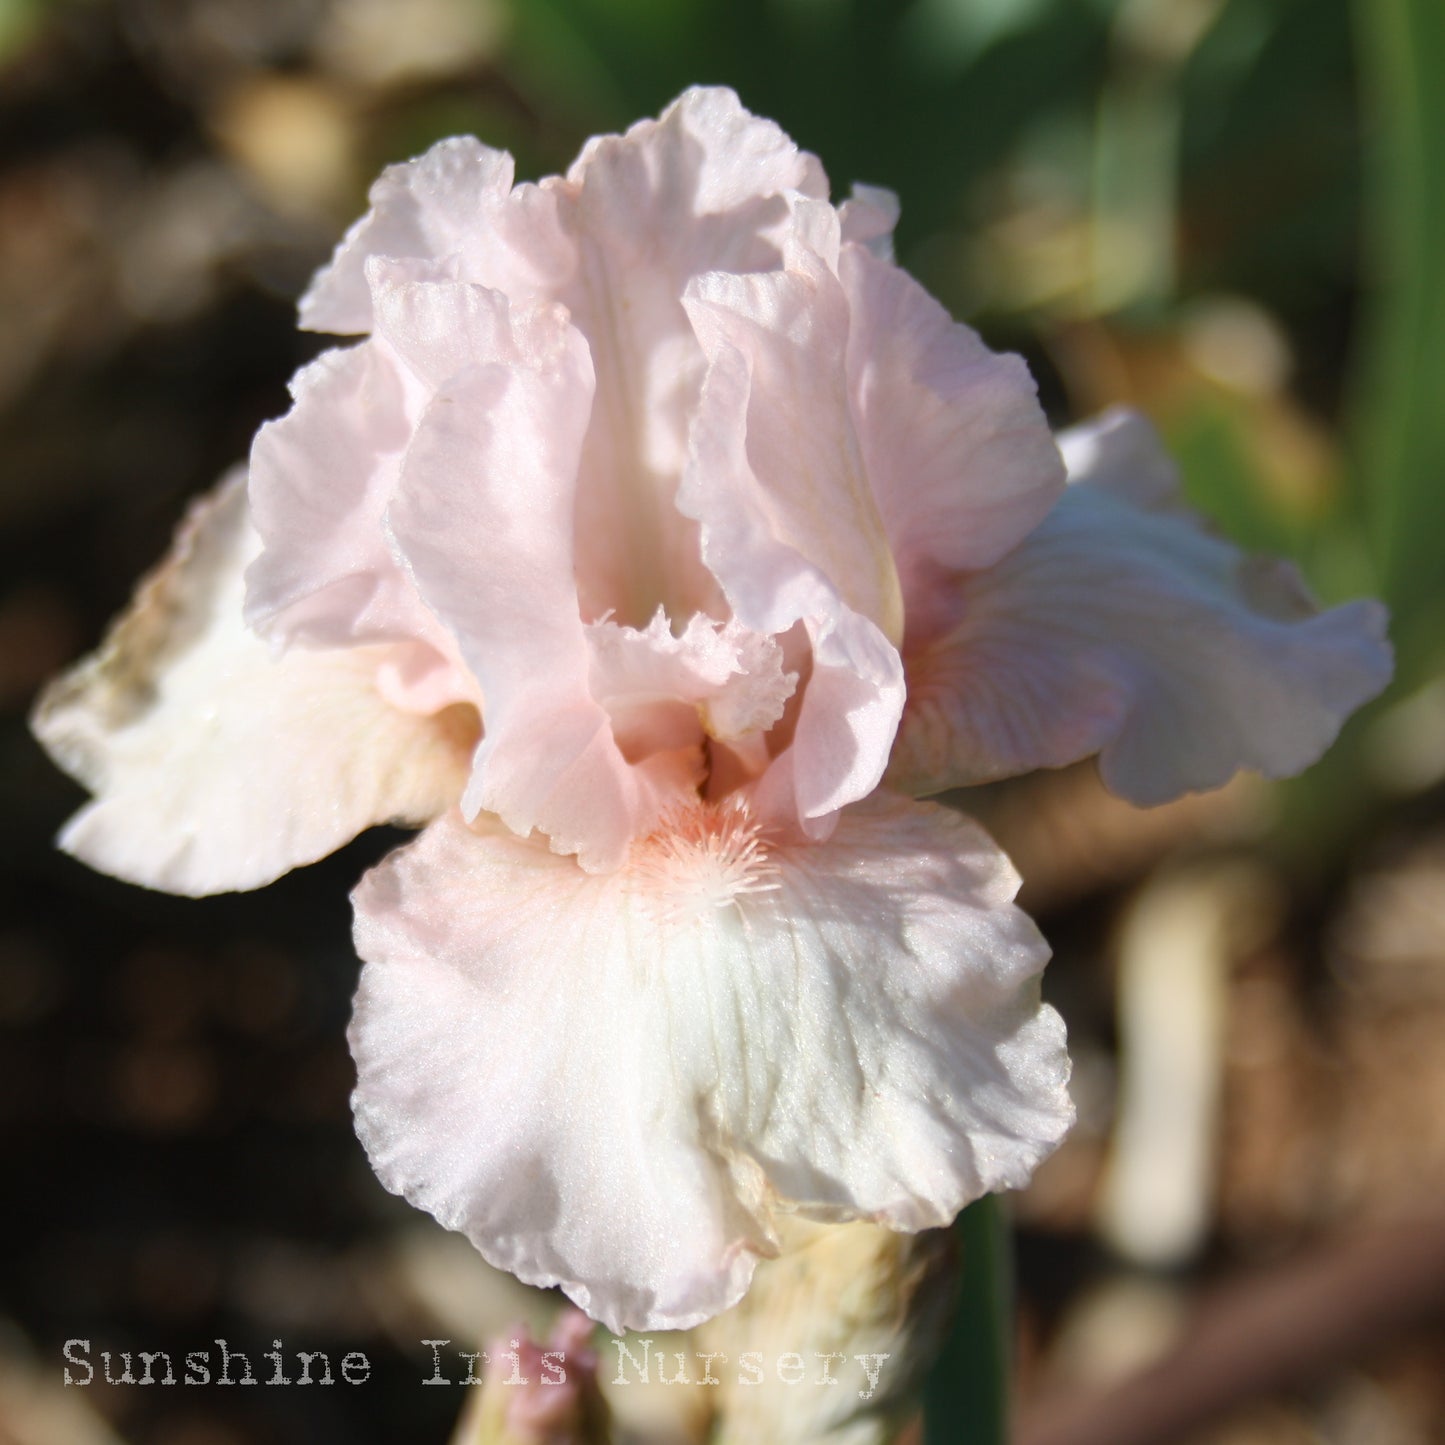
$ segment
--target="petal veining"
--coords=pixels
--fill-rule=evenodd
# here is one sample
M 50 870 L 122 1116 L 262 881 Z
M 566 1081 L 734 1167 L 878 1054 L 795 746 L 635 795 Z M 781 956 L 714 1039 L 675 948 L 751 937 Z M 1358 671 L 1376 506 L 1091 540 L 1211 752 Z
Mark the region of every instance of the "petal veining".
M 491 1261 L 536 1284 L 556 1284 L 608 1327 L 685 1327 L 737 1301 L 759 1256 L 774 1250 L 773 1212 L 780 1207 L 823 1219 L 871 1218 L 908 1231 L 943 1224 L 979 1193 L 1020 1184 L 1070 1122 L 1062 1024 L 1038 999 L 1037 976 L 1048 950 L 1012 900 L 1017 875 L 977 827 L 946 809 L 882 797 L 845 814 L 827 848 L 773 848 L 748 835 L 746 816 L 724 808 L 669 824 L 641 842 L 625 870 L 596 876 L 481 817 L 471 830 L 452 814 L 370 874 L 355 894 L 357 948 L 367 961 L 351 1034 L 359 1081 L 354 1101 L 360 1135 L 383 1182 L 469 1237 Z
M 1145 806 L 1223 784 L 1242 767 L 1280 778 L 1308 767 L 1330 745 L 1347 715 L 1382 690 L 1392 673 L 1383 607 L 1363 600 L 1319 612 L 1293 566 L 1246 555 L 1207 530 L 1179 497 L 1170 463 L 1144 419 L 1118 411 L 1061 439 L 1072 468 L 1069 488 L 1048 518 L 1011 553 L 989 569 L 959 576 L 956 627 L 908 656 L 909 701 L 890 775 L 897 786 L 925 792 L 1099 755 L 1102 775 L 1112 791 Z

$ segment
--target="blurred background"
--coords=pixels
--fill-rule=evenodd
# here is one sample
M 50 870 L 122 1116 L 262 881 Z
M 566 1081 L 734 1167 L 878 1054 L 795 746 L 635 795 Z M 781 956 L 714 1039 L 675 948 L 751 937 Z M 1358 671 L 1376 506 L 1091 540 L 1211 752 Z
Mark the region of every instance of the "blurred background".
M 445 1441 L 459 1399 L 423 1388 L 423 1337 L 467 1338 L 538 1306 L 489 1278 L 469 1249 L 380 1191 L 350 1131 L 345 1027 L 354 980 L 346 890 L 396 839 L 378 834 L 258 895 L 188 903 L 111 883 L 50 851 L 49 838 L 80 797 L 29 740 L 24 717 L 38 684 L 96 641 L 193 496 L 245 451 L 259 422 L 286 409 L 285 379 L 324 343 L 294 331 L 292 305 L 383 165 L 464 130 L 515 152 L 523 176 L 564 169 L 583 138 L 655 112 L 688 83 L 725 82 L 823 158 L 838 192 L 860 179 L 900 192 L 899 259 L 995 346 L 1023 352 L 1059 425 L 1118 401 L 1145 408 L 1170 439 L 1195 502 L 1250 546 L 1297 557 L 1325 600 L 1376 591 L 1392 604 L 1401 676 L 1311 776 L 1283 788 L 1243 779 L 1221 793 L 1142 814 L 1107 798 L 1087 766 L 967 796 L 1020 865 L 1030 906 L 1057 950 L 1045 990 L 1070 1022 L 1080 1125 L 1028 1192 L 1015 1198 L 1019 1324 L 1015 1437 L 1026 1445 L 1430 1445 L 1445 1439 L 1445 340 L 1445 6 L 1433 0 L 749 0 L 0 0 L 0 1108 L 0 1441 L 153 1445 Z M 222 1334 L 237 1348 L 363 1349 L 374 1365 L 364 1391 L 60 1390 L 62 1342 L 183 1352 Z M 636 1440 L 688 1439 L 667 1423 L 632 1424 Z M 968 1441 L 966 1422 L 944 1422 L 929 1439 Z

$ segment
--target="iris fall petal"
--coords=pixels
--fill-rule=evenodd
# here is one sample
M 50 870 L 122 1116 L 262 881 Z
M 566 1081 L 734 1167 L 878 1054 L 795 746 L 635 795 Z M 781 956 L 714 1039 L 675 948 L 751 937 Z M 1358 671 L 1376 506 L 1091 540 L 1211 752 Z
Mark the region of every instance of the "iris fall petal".
M 476 726 L 472 709 L 454 708 L 425 717 L 388 706 L 377 683 L 396 651 L 379 645 L 332 652 L 295 651 L 279 658 L 242 623 L 243 569 L 260 547 L 247 515 L 244 473 L 236 473 L 194 508 L 165 563 L 147 581 L 100 651 L 53 684 L 38 704 L 32 726 L 54 758 L 96 794 L 60 835 L 62 846 L 96 868 L 135 883 L 189 896 L 254 888 L 333 851 L 373 823 L 422 823 L 448 808 L 463 781 Z
M 1159 804 L 1185 792 L 1219 787 L 1243 767 L 1279 778 L 1307 768 L 1332 743 L 1345 717 L 1383 689 L 1393 669 L 1381 605 L 1363 600 L 1320 612 L 1292 566 L 1247 555 L 1212 533 L 1181 503 L 1172 467 L 1145 420 L 1117 411 L 1062 438 L 1071 483 L 1053 511 L 1016 549 L 990 568 L 958 578 L 956 627 L 908 655 L 909 699 L 890 778 L 912 792 L 930 792 L 1099 755 L 1102 775 L 1110 789 L 1139 805 Z
M 828 1219 L 871 1218 L 908 1231 L 944 1223 L 981 1192 L 1020 1184 L 1071 1122 L 1062 1023 L 1037 995 L 1047 948 L 1012 900 L 1018 877 L 978 828 L 948 809 L 881 796 L 845 812 L 827 846 L 771 847 L 740 810 L 700 808 L 639 845 L 625 869 L 597 876 L 483 818 L 471 829 L 453 814 L 365 878 L 356 895 L 356 947 L 366 961 L 351 1037 L 359 1078 L 355 1101 L 359 1132 L 383 1183 L 470 1237 L 489 1260 L 536 1284 L 556 1284 L 609 1327 L 686 1327 L 737 1301 L 759 1256 L 772 1252 L 777 1209 Z

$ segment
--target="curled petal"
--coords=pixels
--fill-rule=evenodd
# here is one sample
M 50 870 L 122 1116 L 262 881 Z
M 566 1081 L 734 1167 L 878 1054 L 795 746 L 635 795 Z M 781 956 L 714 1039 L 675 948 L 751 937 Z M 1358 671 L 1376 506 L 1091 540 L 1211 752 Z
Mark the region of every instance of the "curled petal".
M 287 416 L 262 426 L 253 444 L 249 482 L 251 516 L 264 546 L 248 572 L 245 608 L 247 623 L 274 642 L 326 647 L 427 637 L 431 625 L 411 583 L 389 546 L 381 524 L 388 498 L 396 486 L 411 427 L 406 387 L 394 357 L 376 345 L 330 350 L 297 374 L 291 385 L 294 403 Z
M 697 526 L 674 507 L 674 493 L 686 454 L 688 420 L 700 387 L 704 363 L 680 300 L 690 278 L 712 270 L 753 271 L 777 266 L 797 196 L 827 197 L 827 182 L 816 159 L 800 151 L 777 125 L 749 114 L 729 89 L 692 89 L 655 120 L 642 121 L 624 135 L 599 137 L 587 144 L 558 193 L 559 213 L 578 250 L 575 275 L 557 293 L 590 343 L 597 376 L 597 403 L 583 461 L 578 528 L 589 543 L 578 559 L 582 609 L 590 620 L 612 611 L 625 624 L 644 627 L 660 604 L 673 616 L 718 611 L 715 585 L 698 558 Z
M 646 807 L 645 788 L 616 745 L 607 712 L 589 692 L 589 650 L 577 603 L 573 511 L 578 465 L 592 401 L 593 375 L 586 345 L 557 306 L 510 309 L 505 297 L 482 288 L 469 288 L 476 307 L 491 314 L 471 327 L 478 340 L 473 365 L 441 386 L 418 426 L 387 521 L 426 604 L 451 632 L 486 701 L 486 730 L 462 804 L 469 816 L 482 809 L 497 813 L 519 834 L 541 829 L 560 851 L 580 853 L 588 867 L 615 868 Z
M 569 182 L 593 186 L 591 206 L 608 208 L 618 229 L 639 236 L 649 218 L 628 209 L 641 190 L 652 198 L 649 216 L 655 223 L 657 203 L 682 207 L 675 219 L 713 220 L 710 227 L 731 250 L 719 252 L 717 243 L 710 247 L 720 267 L 752 270 L 759 264 L 759 218 L 766 215 L 775 226 L 785 221 L 786 208 L 779 200 L 787 191 L 827 199 L 828 180 L 817 158 L 799 149 L 775 122 L 750 114 L 728 87 L 692 87 L 670 104 L 657 120 L 641 120 L 622 135 L 597 136 L 587 142 L 568 174 Z M 737 209 L 755 207 L 757 214 L 746 227 L 738 225 Z
M 135 883 L 191 895 L 260 887 L 296 866 L 321 858 L 375 822 L 426 822 L 450 805 L 463 781 L 477 722 L 470 708 L 422 718 L 385 704 L 376 680 L 391 650 L 370 646 L 341 652 L 292 652 L 279 659 L 241 623 L 242 570 L 259 545 L 247 519 L 244 472 L 236 472 L 192 510 L 167 561 L 146 582 L 99 652 L 50 687 L 38 706 L 32 726 L 55 760 L 97 796 L 67 823 L 60 844 L 93 867 Z
M 468 1236 L 491 1261 L 533 1283 L 559 1286 L 608 1327 L 688 1327 L 737 1301 L 759 1256 L 775 1250 L 774 1214 L 780 1207 L 820 1219 L 868 1218 L 908 1231 L 944 1224 L 981 1192 L 1021 1184 L 1071 1121 L 1062 1023 L 1037 997 L 1046 947 L 1012 900 L 1017 875 L 977 827 L 946 809 L 881 796 L 845 813 L 828 847 L 770 847 L 744 812 L 700 805 L 637 846 L 624 870 L 596 876 L 481 817 L 471 830 L 451 814 L 367 876 L 355 895 L 357 947 L 366 963 L 350 1038 L 359 1073 L 354 1103 L 359 1133 L 384 1184 Z
M 559 311 L 552 312 L 552 319 L 518 327 L 513 326 L 511 305 L 518 303 L 495 288 L 434 274 L 431 268 L 414 262 L 374 258 L 366 266 L 375 308 L 375 337 L 384 343 L 385 353 L 398 361 L 422 406 L 450 380 L 473 367 L 534 348 L 531 364 L 540 369 L 556 353 L 565 322 Z M 547 315 L 546 303 L 529 303 L 540 316 Z M 525 314 L 529 304 L 520 302 L 519 310 Z
M 826 838 L 837 810 L 871 793 L 880 780 L 894 739 L 904 699 L 903 667 L 897 651 L 869 620 L 844 610 L 835 620 L 821 625 L 810 620 L 807 629 L 812 651 L 812 667 L 791 744 L 764 780 L 759 804 L 771 818 L 796 815 L 808 837 Z M 792 798 L 791 808 L 783 800 L 780 790 L 786 786 Z
M 661 610 L 646 629 L 627 628 L 611 622 L 593 623 L 586 629 L 591 650 L 590 691 L 611 715 L 615 734 L 628 757 L 644 756 L 667 746 L 697 745 L 705 735 L 730 743 L 764 731 L 779 720 L 797 682 L 797 674 L 783 672 L 783 652 L 776 640 L 751 632 L 734 618 L 723 624 L 696 613 L 676 637 Z
M 544 290 L 549 277 L 571 266 L 572 254 L 558 227 L 553 198 L 538 186 L 513 187 L 513 158 L 468 136 L 443 140 L 420 158 L 387 168 L 370 189 L 371 208 L 342 239 L 330 263 L 319 271 L 299 303 L 300 323 L 306 329 L 346 335 L 368 332 L 373 326 L 373 300 L 366 273 L 367 262 L 374 257 L 445 262 L 457 277 L 522 295 Z
M 1361 600 L 1320 613 L 1291 565 L 1246 556 L 1208 531 L 1180 500 L 1167 459 L 1144 419 L 1119 411 L 1062 438 L 1072 483 L 1048 519 L 994 567 L 958 578 L 958 625 L 907 656 L 909 700 L 890 776 L 895 785 L 922 793 L 1099 755 L 1103 779 L 1113 791 L 1142 806 L 1221 785 L 1243 767 L 1277 778 L 1303 770 L 1330 745 L 1347 715 L 1384 689 L 1392 671 L 1384 608 Z
M 826 511 L 824 498 L 803 495 L 792 509 L 786 489 L 787 456 L 775 448 L 763 452 L 766 480 L 753 467 L 750 401 L 755 392 L 751 359 L 719 334 L 692 433 L 692 451 L 677 504 L 701 523 L 703 554 L 739 621 L 759 634 L 782 635 L 801 620 L 812 645 L 812 666 L 790 746 L 764 780 L 757 805 L 772 818 L 794 820 L 815 837 L 825 833 L 837 809 L 868 794 L 882 777 L 904 702 L 903 669 L 896 649 L 875 622 L 845 601 L 844 586 L 809 554 L 817 548 L 815 528 L 838 530 L 840 521 Z M 853 537 L 844 542 L 869 554 L 864 563 L 878 580 L 892 567 L 873 554 L 887 547 L 876 528 L 872 538 Z M 847 569 L 850 560 L 840 554 L 823 559 Z M 852 595 L 858 597 L 856 573 L 848 572 Z M 773 398 L 779 411 L 786 411 L 786 397 Z
M 428 405 L 451 380 L 504 354 L 545 370 L 565 321 L 543 303 L 530 309 L 551 319 L 513 331 L 507 299 L 487 287 L 440 278 L 428 262 L 371 258 L 365 267 L 373 298 L 375 335 L 359 346 L 327 353 L 297 376 L 290 414 L 261 428 L 253 449 L 250 497 L 265 549 L 248 574 L 247 618 L 273 640 L 339 646 L 358 641 L 417 641 L 429 664 L 425 694 L 449 690 L 455 699 L 478 700 L 448 634 L 422 599 L 386 528 L 386 510 L 399 489 L 407 451 Z M 537 346 L 536 356 L 522 356 L 517 346 Z
M 870 619 L 895 643 L 902 637 L 903 607 L 897 570 L 855 432 L 844 365 L 849 333 L 848 301 L 836 276 L 810 251 L 800 246 L 791 252 L 789 269 L 756 275 L 709 274 L 690 285 L 686 304 L 704 354 L 712 361 L 727 347 L 746 363 L 748 390 L 746 409 L 737 422 L 744 434 L 746 461 L 767 501 L 773 533 L 821 572 L 852 610 Z M 706 477 L 688 479 L 686 509 L 696 516 L 707 510 Z

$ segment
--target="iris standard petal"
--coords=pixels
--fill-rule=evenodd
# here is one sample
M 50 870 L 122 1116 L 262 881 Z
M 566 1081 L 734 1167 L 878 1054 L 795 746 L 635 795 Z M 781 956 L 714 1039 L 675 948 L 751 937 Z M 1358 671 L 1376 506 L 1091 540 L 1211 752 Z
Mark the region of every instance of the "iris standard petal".
M 589 868 L 615 868 L 646 811 L 646 780 L 630 769 L 613 736 L 608 715 L 589 690 L 590 654 L 576 599 L 574 502 L 581 449 L 593 396 L 593 373 L 584 342 L 558 305 L 511 309 L 502 294 L 471 286 L 473 364 L 441 385 L 417 428 L 387 520 L 427 607 L 447 627 L 485 699 L 486 730 L 462 804 L 467 813 L 494 811 L 522 836 L 540 828 L 559 851 L 580 854 Z
M 1045 518 L 1064 488 L 1064 467 L 1023 359 L 990 351 L 974 331 L 958 323 L 908 274 L 856 245 L 842 248 L 838 269 L 848 299 L 847 372 L 859 445 L 901 582 L 908 642 L 929 639 L 955 620 L 953 573 L 987 567 L 1008 552 Z
M 399 478 L 402 459 L 411 435 L 415 407 L 396 358 L 380 345 L 368 343 L 325 352 L 292 379 L 292 411 L 260 428 L 252 446 L 249 508 L 263 547 L 248 571 L 245 612 L 249 625 L 279 645 L 298 643 L 326 646 L 417 638 L 428 633 L 430 621 L 383 531 L 382 517 Z
M 673 617 L 720 610 L 716 584 L 700 562 L 696 523 L 678 511 L 673 500 L 686 456 L 688 419 L 697 397 L 705 364 L 681 302 L 690 278 L 713 271 L 759 272 L 779 265 L 795 196 L 827 196 L 827 181 L 817 160 L 800 150 L 775 123 L 747 113 L 731 90 L 695 87 L 654 119 L 588 143 L 557 192 L 559 213 L 577 248 L 577 271 L 556 293 L 589 341 L 599 388 L 578 492 L 579 532 L 589 543 L 578 559 L 583 614 L 593 621 L 608 613 L 624 624 L 643 628 L 660 604 Z
M 420 158 L 388 167 L 370 189 L 370 207 L 341 240 L 330 263 L 319 271 L 299 303 L 300 323 L 305 329 L 345 335 L 367 333 L 373 326 L 373 300 L 366 274 L 367 262 L 374 257 L 447 262 L 459 278 L 525 295 L 545 289 L 549 275 L 570 266 L 571 254 L 557 226 L 552 199 L 536 186 L 513 187 L 513 158 L 469 136 L 441 140 Z
M 770 819 L 794 821 L 813 837 L 825 834 L 837 809 L 870 793 L 884 772 L 904 702 L 903 667 L 896 649 L 871 618 L 853 609 L 844 598 L 842 584 L 809 557 L 808 508 L 802 505 L 792 516 L 754 470 L 748 444 L 754 377 L 750 357 L 719 335 L 692 430 L 690 459 L 679 494 L 679 506 L 700 520 L 704 559 L 723 587 L 736 618 L 759 634 L 781 636 L 801 621 L 807 632 L 812 661 L 790 744 L 763 780 L 757 802 Z M 774 452 L 767 460 L 781 466 L 785 460 Z M 854 539 L 850 546 L 869 546 L 866 540 Z

